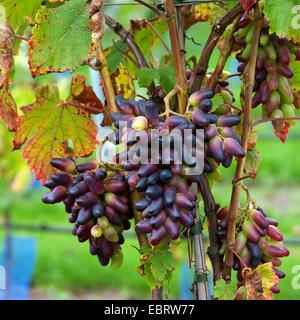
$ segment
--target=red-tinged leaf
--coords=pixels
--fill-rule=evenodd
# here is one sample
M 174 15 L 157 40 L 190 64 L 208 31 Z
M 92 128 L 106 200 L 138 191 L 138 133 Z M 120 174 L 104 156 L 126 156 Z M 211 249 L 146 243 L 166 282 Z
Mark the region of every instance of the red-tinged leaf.
M 240 0 L 241 3 L 245 11 L 247 11 L 255 4 L 257 0 Z
M 6 84 L 1 88 L 0 89 L 0 116 L 1 118 L 4 122 L 9 131 L 14 131 L 17 129 L 19 116 L 18 117 L 17 107 L 15 102 L 10 92 L 8 84 Z
M 14 139 L 15 149 L 19 149 L 25 142 L 22 157 L 28 161 L 29 169 L 34 171 L 36 179 L 39 179 L 43 184 L 55 171 L 50 164 L 51 159 L 57 157 L 65 157 L 69 155 L 84 157 L 88 156 L 95 150 L 97 142 L 96 138 L 97 134 L 97 125 L 90 117 L 90 113 L 80 108 L 75 107 L 65 102 L 61 101 L 57 87 L 47 85 L 36 88 L 36 101 L 30 105 L 22 108 L 24 114 L 20 118 L 20 124 L 15 134 Z M 69 141 L 73 142 L 71 150 Z
M 13 30 L 9 24 L 0 24 L 0 88 L 7 83 L 9 76 L 13 63 L 14 48 L 15 42 L 15 35 Z
M 289 129 L 291 126 L 291 124 L 286 121 L 284 121 L 284 127 L 282 131 L 281 132 L 274 130 L 274 134 L 284 143 L 286 140 L 289 133 Z
M 273 286 L 279 284 L 280 280 L 273 269 L 273 266 L 271 262 L 258 266 L 254 271 L 249 268 L 244 268 L 242 272 L 243 277 L 245 280 L 245 286 L 247 290 L 247 300 L 273 300 L 274 298 L 271 289 Z
M 69 97 L 67 99 L 68 102 L 71 102 L 90 107 L 89 112 L 93 114 L 98 114 L 102 112 L 103 112 L 104 108 L 101 102 L 96 95 L 91 86 L 86 86 L 86 82 L 87 78 L 84 74 L 77 74 L 72 78 Z
M 48 8 L 42 7 L 36 14 L 36 23 L 32 31 L 33 35 L 28 43 L 29 47 L 28 53 L 30 69 L 33 77 L 53 72 L 64 72 L 68 70 L 72 72 L 81 64 L 91 60 L 93 57 L 93 49 L 91 37 L 92 33 L 88 28 L 89 20 L 85 5 L 87 1 L 77 0 L 72 0 L 56 8 Z

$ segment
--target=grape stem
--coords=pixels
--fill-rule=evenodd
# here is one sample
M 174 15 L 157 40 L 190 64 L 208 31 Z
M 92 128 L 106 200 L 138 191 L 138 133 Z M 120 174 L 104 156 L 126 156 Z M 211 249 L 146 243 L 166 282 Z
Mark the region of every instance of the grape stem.
M 207 71 L 210 58 L 220 38 L 226 29 L 228 25 L 229 25 L 233 22 L 235 18 L 244 13 L 244 9 L 239 1 L 232 9 L 228 11 L 224 17 L 222 18 L 213 26 L 212 31 L 207 41 L 203 51 L 199 60 L 194 70 L 190 80 L 190 83 L 192 87 L 192 93 L 200 89 L 202 83 Z
M 15 37 L 22 40 L 26 41 L 30 41 L 30 38 L 28 38 L 15 34 Z
M 271 121 L 284 120 L 282 121 L 295 120 L 300 120 L 300 117 L 278 117 L 280 118 L 275 118 L 263 119 L 255 121 L 252 125 L 252 127 L 254 127 L 262 123 L 268 122 Z
M 168 53 L 169 54 L 171 54 L 171 52 L 168 47 L 164 41 L 155 27 L 147 20 L 145 20 L 145 23 L 153 30 L 156 35 L 160 40 L 163 45 Z
M 141 0 L 133 0 L 143 5 L 154 12 L 155 14 L 163 20 L 167 19 L 166 18 L 164 14 L 163 14 L 156 8 L 150 4 L 145 2 Z
M 233 35 L 234 33 L 237 29 L 237 23 L 241 17 L 242 15 L 243 14 L 239 14 L 235 19 L 234 25 L 231 29 L 231 30 L 222 47 L 220 56 L 215 69 L 213 73 L 209 78 L 206 83 L 207 87 L 212 88 L 210 89 L 215 89 L 216 86 L 221 77 L 226 63 L 229 57 L 233 47 L 234 36 Z
M 243 266 L 244 268 L 248 268 L 246 264 L 243 260 L 232 247 L 231 250 L 236 256 L 239 260 Z
M 255 13 L 254 32 L 252 42 L 252 46 L 251 55 L 249 63 L 249 68 L 244 78 L 245 92 L 244 106 L 243 107 L 244 113 L 242 139 L 242 146 L 246 153 L 247 152 L 248 140 L 250 132 L 252 128 L 251 123 L 252 99 L 253 90 L 255 79 L 255 73 L 259 42 L 262 23 L 262 14 L 259 5 L 255 5 Z M 238 205 L 241 187 L 241 183 L 234 183 L 233 185 L 230 206 L 228 217 L 228 221 L 226 245 L 226 252 L 223 271 L 223 277 L 227 283 L 231 281 L 231 271 L 233 264 L 233 253 L 232 249 L 234 248 L 235 240 L 236 222 Z M 234 181 L 238 181 L 243 175 L 245 163 L 245 157 L 238 159 L 237 164 Z
M 176 87 L 168 93 L 164 99 L 165 107 L 165 112 L 164 112 L 158 116 L 163 117 L 164 117 L 168 118 L 170 114 L 175 115 L 182 116 L 184 115 L 174 112 L 176 111 L 171 110 L 170 103 L 170 101 L 174 95 L 175 96 L 179 91 L 179 88 Z

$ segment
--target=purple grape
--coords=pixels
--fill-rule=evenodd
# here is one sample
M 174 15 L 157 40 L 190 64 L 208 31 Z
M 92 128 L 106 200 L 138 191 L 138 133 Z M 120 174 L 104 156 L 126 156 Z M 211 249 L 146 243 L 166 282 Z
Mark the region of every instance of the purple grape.
M 51 178 L 57 185 L 68 186 L 72 184 L 72 181 L 73 179 L 71 174 L 64 172 L 58 172 L 54 174 L 53 174 Z
M 81 195 L 87 192 L 88 192 L 89 189 L 87 183 L 84 181 L 80 181 L 80 182 L 68 189 L 70 195 L 74 196 L 76 197 Z
M 138 171 L 139 178 L 140 177 L 147 177 L 151 174 L 155 172 L 157 169 L 157 165 L 153 164 L 143 164 Z
M 76 170 L 76 164 L 71 159 L 65 158 L 53 158 L 50 162 L 51 165 L 56 168 L 60 170 L 65 172 L 72 173 Z
M 286 65 L 290 64 L 291 60 L 291 57 L 289 49 L 286 47 L 282 47 L 284 48 L 280 48 L 277 50 L 279 59 L 282 64 Z
M 289 65 L 283 64 L 279 64 L 278 66 L 278 70 L 281 75 L 287 78 L 292 78 L 294 74 L 293 70 L 291 69 Z
M 80 225 L 84 225 L 90 221 L 93 217 L 92 213 L 91 208 L 81 208 L 78 214 L 77 220 L 76 222 Z
M 160 122 L 159 113 L 158 109 L 153 101 L 149 101 L 141 100 L 139 101 L 138 102 L 138 107 L 140 115 L 145 117 L 151 124 L 155 126 L 156 125 Z
M 239 124 L 241 120 L 240 116 L 234 115 L 223 115 L 219 117 L 218 122 L 218 126 L 226 127 L 230 127 L 235 126 Z
M 106 193 L 105 196 L 105 200 L 110 207 L 121 213 L 125 213 L 129 212 L 129 208 L 128 205 L 123 202 L 120 198 L 120 197 L 112 193 Z
M 194 221 L 193 217 L 191 216 L 189 212 L 183 210 L 182 209 L 181 214 L 179 221 L 181 224 L 187 228 L 189 228 L 193 227 L 195 222 Z
M 267 79 L 266 78 L 267 82 L 267 83 L 271 91 L 274 91 L 278 89 L 279 82 L 279 78 L 278 74 L 274 73 L 276 74 L 268 74 Z
M 180 125 L 187 125 L 188 123 L 187 119 L 186 118 L 182 116 L 172 115 L 166 119 L 166 124 L 172 129 L 178 127 Z
M 90 190 L 92 192 L 98 195 L 102 193 L 104 190 L 104 185 L 102 181 L 97 179 L 96 178 L 94 175 L 88 175 L 86 178 L 86 183 L 87 183 Z
M 150 243 L 154 246 L 158 245 L 166 235 L 167 233 L 166 228 L 162 225 L 157 229 L 153 229 L 151 235 L 150 239 Z
M 260 48 L 258 52 L 256 67 L 256 70 L 259 71 L 263 70 L 264 69 L 265 59 L 266 61 L 266 56 L 264 50 Z
M 202 101 L 201 102 L 199 105 L 199 110 L 200 108 L 203 112 L 207 113 L 212 110 L 213 105 L 212 101 L 210 99 L 206 99 Z
M 92 213 L 95 218 L 98 218 L 103 216 L 104 214 L 104 207 L 102 203 L 99 202 L 95 204 L 92 208 Z
M 214 138 L 209 141 L 209 146 L 210 152 L 212 156 L 217 162 L 221 162 L 224 161 L 225 157 L 224 148 L 222 139 L 218 136 L 215 136 Z
M 262 100 L 261 102 L 261 91 L 259 91 L 261 90 L 257 91 L 252 99 L 252 107 L 253 109 L 257 107 L 260 103 L 261 105 Z
M 97 163 L 95 162 L 87 162 L 89 163 L 85 163 L 77 165 L 77 171 L 81 173 L 82 172 L 83 172 L 96 169 L 97 165 Z
M 56 187 L 57 185 L 52 179 L 48 179 L 47 181 L 46 179 L 45 186 L 46 187 L 50 189 L 52 189 Z
M 179 219 L 181 215 L 181 213 L 177 205 L 175 204 L 174 203 L 171 207 L 167 207 L 165 210 L 167 215 L 168 215 L 168 217 L 175 221 L 179 220 Z
M 225 158 L 223 162 L 222 161 L 222 166 L 225 168 L 229 168 L 231 166 L 233 158 L 233 156 L 226 153 L 225 154 Z
M 151 202 L 151 203 L 147 209 L 148 212 L 152 215 L 154 215 L 160 212 L 164 207 L 164 201 L 163 197 L 159 197 Z
M 50 204 L 54 204 L 63 201 L 67 196 L 67 191 L 65 187 L 61 186 L 58 186 L 54 188 L 47 197 Z
M 147 187 L 148 187 L 147 182 L 147 177 L 144 177 L 140 179 L 136 185 L 136 190 L 140 192 L 142 192 L 146 191 Z
M 163 198 L 164 196 L 164 203 L 167 208 L 168 208 L 172 207 L 176 200 L 176 188 L 174 187 L 169 186 L 165 188 L 164 191 Z
M 270 114 L 279 107 L 281 98 L 280 99 L 280 95 L 278 91 L 273 91 L 271 94 L 269 99 L 265 105 L 265 107 L 268 113 Z
M 106 207 L 104 213 L 104 214 L 113 225 L 117 226 L 121 226 L 123 223 L 122 219 L 118 212 L 114 209 L 110 207 Z
M 166 219 L 166 217 L 164 211 L 159 212 L 157 215 L 152 216 L 150 219 L 150 223 L 152 227 L 152 228 L 157 229 L 164 224 L 164 223 Z
M 214 97 L 214 91 L 211 89 L 203 89 L 193 93 L 190 97 L 188 101 L 189 103 L 190 104 L 195 107 L 199 106 L 199 105 L 202 101 L 206 99 L 210 99 Z
M 239 21 L 238 20 L 237 26 L 239 29 L 243 29 L 248 26 L 251 22 L 252 21 L 249 16 L 249 12 L 247 11 L 245 11 L 245 12 Z
M 265 64 L 265 68 L 269 74 L 270 73 L 273 74 L 277 72 L 277 64 L 276 62 L 269 59 L 268 59 Z
M 235 37 L 234 39 L 234 43 L 238 45 L 239 46 L 245 47 L 247 44 L 246 39 L 242 37 Z
M 171 239 L 174 240 L 178 239 L 180 235 L 180 223 L 178 221 L 174 221 L 169 218 L 168 217 L 165 223 L 165 227 Z
M 192 210 L 194 207 L 193 203 L 187 198 L 187 196 L 181 193 L 177 193 L 176 196 L 176 205 L 181 208 L 184 209 L 188 210 Z
M 269 100 L 271 93 L 271 91 L 266 81 L 263 81 L 260 87 L 261 98 L 261 102 L 264 104 Z
M 229 127 L 224 127 L 223 129 L 222 127 L 221 133 L 224 138 L 232 138 L 236 140 L 240 145 L 241 143 L 241 141 L 239 137 L 233 129 Z
M 146 233 L 151 233 L 152 231 L 152 227 L 150 223 L 150 220 L 146 219 L 148 220 L 140 220 L 135 226 L 135 228 L 137 232 Z
M 228 155 L 235 156 L 239 158 L 241 158 L 245 156 L 245 152 L 241 145 L 234 139 L 230 138 L 226 138 L 224 141 L 224 148 L 226 152 Z
M 208 140 L 209 140 L 215 137 L 217 134 L 218 133 L 217 128 L 214 124 L 210 124 L 205 130 L 205 139 Z
M 208 126 L 210 122 L 207 116 L 207 114 L 200 109 L 196 109 L 192 114 L 192 119 L 193 123 L 197 125 L 198 127 L 203 128 L 207 127 Z
M 154 186 L 149 186 L 146 190 L 146 195 L 152 199 L 153 199 L 153 200 L 158 198 L 159 197 L 163 194 L 163 187 L 160 185 L 152 185 Z
M 126 190 L 127 189 L 127 185 L 125 181 L 114 180 L 110 179 L 112 180 L 107 180 L 105 184 L 106 188 L 109 192 L 116 193 L 122 192 Z

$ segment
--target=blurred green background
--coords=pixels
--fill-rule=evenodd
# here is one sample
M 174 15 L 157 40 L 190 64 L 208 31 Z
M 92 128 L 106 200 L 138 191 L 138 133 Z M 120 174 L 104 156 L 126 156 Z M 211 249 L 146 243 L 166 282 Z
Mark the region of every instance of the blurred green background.
M 96 258 L 90 255 L 87 243 L 80 244 L 71 234 L 64 234 L 44 232 L 15 231 L 13 235 L 34 236 L 37 240 L 37 261 L 31 288 L 31 299 L 150 299 L 150 291 L 147 283 L 135 270 L 139 256 L 137 250 L 133 247 L 138 245 L 135 238 L 128 237 L 123 248 L 125 257 L 123 266 L 117 271 L 113 271 L 108 267 L 100 267 Z M 300 125 L 293 127 L 287 141 L 283 144 L 274 136 L 271 124 L 262 124 L 257 127 L 259 139 L 257 147 L 263 156 L 256 181 L 247 181 L 252 196 L 269 215 L 281 221 L 279 225 L 286 238 L 300 239 L 300 215 L 299 211 L 300 187 Z M 10 152 L 13 134 L 8 133 L 0 122 L 0 183 L 2 195 L 0 199 L 0 222 L 4 223 L 4 211 L 8 208 L 11 214 L 11 222 L 35 225 L 45 224 L 72 228 L 68 221 L 62 205 L 49 206 L 42 203 L 40 199 L 45 190 L 38 188 L 32 189 L 30 184 L 24 189 L 31 177 L 21 158 L 21 151 Z M 26 61 L 26 47 L 22 46 L 20 55 L 16 59 L 16 70 L 13 94 L 19 107 L 34 102 L 33 88 L 39 83 L 57 82 L 63 96 L 67 94 L 70 77 L 57 77 L 53 75 L 43 76 L 36 80 L 32 80 Z M 282 269 L 287 275 L 280 283 L 281 293 L 274 298 L 278 299 L 300 299 L 300 289 L 296 290 L 292 287 L 293 267 L 300 264 L 300 246 L 293 245 L 289 247 L 291 253 L 289 257 L 283 259 Z M 107 7 L 105 11 L 128 28 L 130 19 L 143 18 L 153 18 L 152 12 L 139 6 L 119 6 L 117 7 Z M 195 25 L 188 30 L 187 35 L 194 38 L 201 46 L 196 45 L 189 39 L 186 43 L 186 49 L 189 55 L 195 55 L 198 59 L 211 29 L 206 22 Z M 187 260 L 187 243 L 183 241 L 174 251 L 177 264 L 168 288 L 168 297 L 176 299 L 180 297 L 180 274 L 181 263 Z M 222 206 L 230 204 L 231 184 L 235 168 L 235 162 L 230 169 L 222 170 L 223 182 L 214 184 L 213 191 L 217 202 Z M 240 81 L 233 77 L 230 88 L 234 91 L 236 97 L 239 97 Z M 111 44 L 111 38 L 118 39 L 108 30 L 103 42 L 104 49 Z M 234 73 L 236 66 L 233 56 L 225 68 Z M 216 49 L 210 62 L 211 69 L 215 65 L 218 58 L 218 53 Z M 2 248 L 6 232 L 0 228 L 0 244 Z M 81 67 L 79 71 L 89 75 L 88 67 Z M 162 36 L 170 48 L 168 33 Z M 259 118 L 259 110 L 255 110 L 254 117 Z M 10 185 L 6 184 L 9 179 Z

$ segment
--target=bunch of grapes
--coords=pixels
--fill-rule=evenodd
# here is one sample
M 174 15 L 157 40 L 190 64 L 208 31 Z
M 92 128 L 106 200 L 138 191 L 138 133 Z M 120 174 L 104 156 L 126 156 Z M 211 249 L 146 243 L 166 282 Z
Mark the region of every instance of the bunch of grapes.
M 132 190 L 137 190 L 141 199 L 135 205 L 136 210 L 142 212 L 143 220 L 137 223 L 136 230 L 143 233 L 151 233 L 150 241 L 153 246 L 158 245 L 166 236 L 175 241 L 184 228 L 191 228 L 194 223 L 197 196 L 191 188 L 192 182 L 199 182 L 200 174 L 187 174 L 187 169 L 199 166 L 204 162 L 204 172 L 212 173 L 221 162 L 224 167 L 229 167 L 234 156 L 242 157 L 246 154 L 240 144 L 240 139 L 232 128 L 240 122 L 240 117 L 236 115 L 226 114 L 219 116 L 211 112 L 213 105 L 211 99 L 214 95 L 214 91 L 210 89 L 204 89 L 195 93 L 190 97 L 187 117 L 176 115 L 170 115 L 164 120 L 155 104 L 151 101 L 141 100 L 137 101 L 124 99 L 121 95 L 116 97 L 116 105 L 121 113 L 112 113 L 111 117 L 116 129 L 107 139 L 120 147 L 115 159 L 116 162 L 122 164 L 122 168 L 126 173 L 126 181 Z M 203 146 L 203 142 L 196 134 L 197 129 L 204 129 L 204 147 L 202 152 L 196 149 L 197 142 Z M 155 162 L 149 152 L 148 146 L 152 146 L 157 143 L 158 148 Z M 146 138 L 142 142 L 140 131 L 146 132 Z M 190 130 L 186 140 L 183 135 L 186 128 Z M 180 137 L 181 149 L 176 146 L 177 137 Z M 140 156 L 144 156 L 144 163 L 139 162 Z M 183 160 L 179 164 L 176 159 Z M 126 124 L 121 127 L 122 121 Z
M 255 77 L 254 94 L 252 103 L 253 109 L 262 104 L 263 106 L 263 117 L 272 118 L 295 117 L 294 97 L 290 85 L 293 80 L 293 71 L 290 67 L 290 63 L 297 58 L 299 60 L 299 54 L 295 46 L 286 39 L 279 38 L 274 34 L 269 34 L 269 21 L 264 18 L 260 38 Z M 241 46 L 242 50 L 238 53 L 236 57 L 239 62 L 238 71 L 244 74 L 248 69 L 252 46 L 252 40 L 254 29 L 254 17 L 248 12 L 246 12 L 238 23 L 239 30 L 235 34 L 235 44 Z M 286 137 L 290 126 L 295 124 L 295 120 L 284 121 L 276 120 L 272 122 L 276 133 L 283 141 Z
M 262 208 L 244 210 L 240 208 L 236 229 L 237 230 L 235 246 L 235 251 L 243 261 L 247 267 L 255 268 L 261 264 L 269 262 L 272 262 L 274 271 L 280 279 L 285 277 L 285 273 L 277 268 L 282 264 L 280 258 L 289 256 L 289 251 L 283 243 L 283 236 L 280 230 L 277 228 L 278 222 L 267 215 Z M 217 235 L 222 243 L 224 243 L 227 236 L 227 218 L 229 211 L 229 207 L 227 206 L 218 210 L 217 217 L 219 221 Z M 244 267 L 235 255 L 233 269 L 237 271 L 238 287 L 244 286 L 244 280 L 242 274 L 242 270 Z M 279 293 L 279 288 L 277 284 L 271 289 L 273 293 Z
M 42 197 L 43 202 L 49 204 L 54 204 L 60 202 L 64 203 L 66 212 L 70 214 L 69 219 L 70 223 L 75 224 L 73 228 L 72 233 L 78 237 L 79 242 L 89 241 L 90 253 L 97 256 L 101 265 L 106 266 L 111 258 L 111 265 L 112 269 L 116 269 L 121 266 L 123 260 L 123 256 L 120 245 L 124 243 L 123 230 L 128 230 L 130 227 L 129 219 L 133 217 L 128 201 L 128 188 L 124 176 L 121 174 L 109 178 L 106 170 L 102 168 L 98 168 L 97 162 L 93 159 L 90 162 L 76 165 L 75 161 L 71 158 L 55 158 L 51 160 L 51 165 L 60 171 L 53 174 L 51 178 L 46 181 L 45 186 L 51 190 Z

